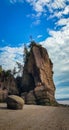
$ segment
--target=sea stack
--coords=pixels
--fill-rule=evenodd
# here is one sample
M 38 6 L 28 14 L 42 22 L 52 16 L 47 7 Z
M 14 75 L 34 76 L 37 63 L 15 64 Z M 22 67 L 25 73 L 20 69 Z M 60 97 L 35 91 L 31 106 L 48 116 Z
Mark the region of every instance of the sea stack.
M 55 95 L 55 86 L 53 80 L 53 64 L 50 58 L 49 57 L 48 53 L 46 49 L 40 45 L 35 43 L 36 42 L 32 42 L 30 46 L 30 51 L 28 55 L 27 60 L 25 63 L 23 71 L 22 82 L 22 93 L 21 95 L 24 99 L 26 104 L 30 104 L 45 105 L 52 105 L 56 104 Z

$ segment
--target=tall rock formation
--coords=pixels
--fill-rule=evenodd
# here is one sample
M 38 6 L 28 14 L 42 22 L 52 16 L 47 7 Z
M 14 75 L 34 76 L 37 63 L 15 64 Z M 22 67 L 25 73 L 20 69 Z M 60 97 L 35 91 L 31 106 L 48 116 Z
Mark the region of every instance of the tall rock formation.
M 56 104 L 55 97 L 55 86 L 53 80 L 53 64 L 50 59 L 46 49 L 44 48 L 40 45 L 38 45 L 34 43 L 32 43 L 31 46 L 31 48 L 26 62 L 24 66 L 22 81 L 22 92 L 23 90 L 22 96 L 27 104 L 31 104 L 46 105 L 54 105 L 55 102 Z

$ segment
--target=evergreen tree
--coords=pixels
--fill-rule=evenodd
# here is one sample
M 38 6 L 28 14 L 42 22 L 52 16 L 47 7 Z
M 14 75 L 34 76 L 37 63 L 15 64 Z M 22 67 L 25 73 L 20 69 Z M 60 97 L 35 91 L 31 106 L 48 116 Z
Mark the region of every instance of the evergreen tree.
M 2 71 L 2 66 L 0 64 L 0 74 Z

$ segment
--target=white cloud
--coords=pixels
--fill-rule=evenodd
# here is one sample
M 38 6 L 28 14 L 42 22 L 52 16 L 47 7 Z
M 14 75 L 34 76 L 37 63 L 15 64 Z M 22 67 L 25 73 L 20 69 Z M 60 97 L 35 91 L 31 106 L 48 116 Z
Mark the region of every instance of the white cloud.
M 59 97 L 59 99 L 62 98 L 69 98 L 69 92 L 68 94 L 69 90 L 69 87 L 67 86 L 64 87 L 60 86 L 62 87 L 58 89 L 57 87 L 56 92 L 56 96 L 55 94 L 57 100 Z
M 37 38 L 41 38 L 42 36 L 43 35 L 38 35 Z
M 29 5 L 32 5 L 34 10 L 39 13 L 41 12 L 41 13 L 45 11 L 44 7 L 48 4 L 46 3 L 49 3 L 50 0 L 25 0 L 29 3 L 31 4 Z
M 69 5 L 66 4 L 66 2 L 69 2 L 69 0 L 59 0 L 61 1 L 57 0 L 52 0 L 54 1 L 50 0 L 9 0 L 10 2 L 10 3 L 14 4 L 18 2 L 22 3 L 27 2 L 31 5 L 36 12 L 37 12 L 36 17 L 40 17 L 42 13 L 46 14 L 47 10 L 47 9 L 51 12 L 49 13 L 54 13 L 49 17 L 51 18 L 55 16 L 57 17 L 61 17 L 63 14 L 66 15 L 69 13 Z M 59 12 L 58 9 L 61 9 Z
M 52 37 L 48 37 L 45 41 L 41 42 L 42 45 L 47 48 L 50 56 L 52 60 L 53 60 L 55 73 L 58 74 L 56 76 L 60 74 L 61 72 L 69 70 L 69 64 L 68 66 L 69 62 L 69 57 L 68 59 L 69 55 L 69 50 L 68 52 L 69 46 L 69 35 L 68 30 L 53 31 L 52 29 L 52 31 L 50 30 L 49 32 L 51 36 Z
M 65 3 L 67 2 L 64 0 L 59 0 L 61 1 L 57 0 L 54 0 L 51 4 L 52 8 L 56 9 L 61 8 L 63 8 L 67 5 Z
M 7 70 L 7 69 L 11 69 L 11 71 L 14 67 L 15 65 L 16 67 L 16 61 L 19 61 L 21 64 L 23 60 L 23 50 L 24 46 L 17 47 L 13 47 L 5 46 L 7 47 L 0 48 L 0 51 L 2 51 L 0 54 L 0 63 L 3 67 L 3 68 Z
M 56 16 L 59 17 L 64 14 L 64 13 L 65 15 L 69 13 L 69 6 L 67 5 L 66 2 L 69 2 L 69 0 L 66 1 L 66 0 L 60 0 L 60 1 L 59 0 L 54 0 L 53 2 L 52 0 L 26 0 L 27 2 L 30 3 L 31 6 L 33 7 L 33 8 L 37 13 L 42 13 L 42 12 L 45 12 L 46 13 L 47 9 L 50 11 L 50 13 L 53 13 L 53 16 Z M 56 10 L 61 9 L 61 11 L 60 12 Z M 48 8 L 46 9 L 46 8 Z M 45 8 L 46 7 L 46 8 Z M 55 11 L 54 11 L 55 10 Z
M 45 7 L 47 3 L 48 5 L 49 0 L 37 0 L 35 3 L 34 5 L 33 3 L 35 11 L 40 12 L 46 11 L 44 9 L 44 5 Z
M 59 92 L 59 89 L 57 89 L 57 94 L 59 94 L 64 93 L 69 91 L 69 87 L 65 86 L 64 88 L 61 87 Z
M 69 98 L 69 94 L 60 93 L 62 94 L 57 94 L 56 97 L 56 99 L 60 99 L 63 98 L 61 99 L 65 98 Z M 59 90 L 60 92 L 60 89 Z
M 64 25 L 69 26 L 69 18 L 63 18 L 61 19 L 57 22 L 58 27 L 59 26 Z
M 25 1 L 23 0 L 10 0 L 10 3 L 14 4 L 15 3 L 19 2 L 23 3 Z
M 62 15 L 68 15 L 69 13 L 69 5 L 66 5 L 64 8 L 59 11 L 58 10 L 57 8 L 55 11 L 53 11 L 54 7 L 52 10 L 50 6 L 49 9 L 50 9 L 52 13 L 49 14 L 51 15 L 47 18 L 50 19 L 55 17 L 60 18 L 64 16 Z
M 38 19 L 31 24 L 34 25 L 32 24 L 36 25 L 39 25 L 40 24 L 40 20 Z
M 63 13 L 64 14 L 69 14 L 69 5 L 67 5 L 64 10 Z

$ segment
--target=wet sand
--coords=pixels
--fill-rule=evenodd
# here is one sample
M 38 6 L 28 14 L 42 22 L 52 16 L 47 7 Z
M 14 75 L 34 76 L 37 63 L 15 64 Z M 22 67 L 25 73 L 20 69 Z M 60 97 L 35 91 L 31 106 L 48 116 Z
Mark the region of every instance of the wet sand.
M 4 104 L 0 103 L 0 130 L 69 130 L 69 107 L 55 107 L 45 106 L 29 105 L 24 105 L 24 108 L 21 110 L 10 110 L 6 108 L 6 104 L 2 103 Z

